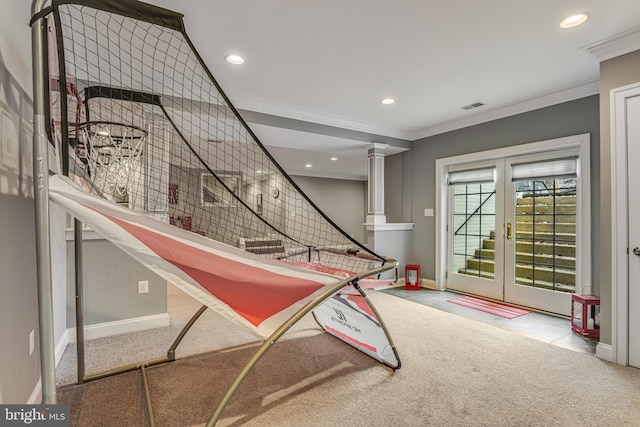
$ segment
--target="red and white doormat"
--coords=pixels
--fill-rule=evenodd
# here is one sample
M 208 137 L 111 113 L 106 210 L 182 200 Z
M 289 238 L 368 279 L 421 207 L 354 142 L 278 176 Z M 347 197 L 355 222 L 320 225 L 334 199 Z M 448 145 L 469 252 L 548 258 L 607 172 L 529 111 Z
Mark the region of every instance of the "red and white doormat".
M 510 319 L 530 313 L 530 311 L 514 307 L 483 299 L 470 296 L 465 296 L 448 300 L 449 302 L 488 313 L 505 318 Z

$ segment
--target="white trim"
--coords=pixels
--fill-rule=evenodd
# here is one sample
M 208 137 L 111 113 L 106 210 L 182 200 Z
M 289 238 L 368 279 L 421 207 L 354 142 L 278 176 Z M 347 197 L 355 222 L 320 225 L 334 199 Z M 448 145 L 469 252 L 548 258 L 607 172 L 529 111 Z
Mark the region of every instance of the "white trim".
M 640 95 L 640 82 L 630 85 L 610 90 L 611 156 L 611 272 L 611 343 L 612 355 L 611 359 L 615 364 L 628 365 L 628 261 L 627 257 L 628 239 L 627 163 L 626 138 L 626 98 Z
M 414 228 L 414 223 L 365 223 L 364 225 L 368 231 L 410 231 Z
M 376 125 L 348 120 L 341 118 L 315 112 L 305 111 L 299 108 L 294 108 L 274 103 L 261 101 L 256 99 L 244 98 L 235 100 L 234 101 L 235 106 L 240 109 L 265 114 L 278 116 L 292 119 L 351 130 L 396 138 L 400 139 L 409 140 L 411 136 L 410 132 L 382 127 Z
M 568 149 L 579 149 L 580 162 L 585 165 L 580 170 L 582 182 L 590 183 L 590 134 L 587 133 L 554 139 L 455 156 L 436 160 L 436 261 L 435 265 L 436 289 L 445 290 L 445 274 L 447 270 L 447 232 L 446 228 L 447 208 L 447 174 L 449 169 L 466 164 L 532 154 Z M 582 284 L 591 283 L 591 229 L 590 202 L 591 198 L 590 185 L 583 185 L 584 191 L 581 192 L 581 242 L 577 249 L 580 255 L 580 276 Z
M 68 334 L 68 329 L 62 332 L 62 335 L 56 344 L 55 349 L 55 366 L 57 367 L 60 362 L 65 351 L 69 343 Z
M 367 175 L 350 175 L 346 173 L 320 172 L 311 172 L 299 170 L 295 171 L 291 170 L 288 174 L 293 177 L 294 176 L 298 176 L 318 178 L 332 179 L 347 180 L 352 181 L 367 182 Z
M 437 290 L 436 287 L 436 283 L 435 281 L 431 279 L 421 278 L 420 281 L 420 287 L 423 288 L 431 290 Z M 391 286 L 394 288 L 400 288 L 404 287 L 406 282 L 404 278 L 399 278 L 395 286 Z
M 596 357 L 601 360 L 613 363 L 615 363 L 612 346 L 601 342 L 596 345 Z
M 289 107 L 247 98 L 234 101 L 237 107 L 243 110 L 272 115 L 351 130 L 412 141 L 450 131 L 499 119 L 534 110 L 594 95 L 599 93 L 599 80 L 585 82 L 565 89 L 524 100 L 506 106 L 484 111 L 478 114 L 468 115 L 463 118 L 427 127 L 417 131 L 411 132 L 377 126 L 373 124 L 353 121 L 298 109 L 293 109 Z
M 588 52 L 597 58 L 601 62 L 629 53 L 640 49 L 640 27 L 636 27 L 629 30 L 580 48 L 580 49 Z
M 423 278 L 421 280 L 421 287 L 432 290 L 437 290 L 435 280 Z
M 35 385 L 29 398 L 28 399 L 27 404 L 40 404 L 42 401 L 42 377 L 40 377 Z
M 534 98 L 486 111 L 460 119 L 422 129 L 412 133 L 410 139 L 413 141 L 435 135 L 511 116 L 547 107 L 597 94 L 599 93 L 599 80 L 584 83 L 580 85 Z
M 153 315 L 102 323 L 91 325 L 85 327 L 85 339 L 88 340 L 126 333 L 133 332 L 162 327 L 166 327 L 170 325 L 170 319 L 168 313 Z M 69 344 L 76 343 L 76 327 L 66 329 Z

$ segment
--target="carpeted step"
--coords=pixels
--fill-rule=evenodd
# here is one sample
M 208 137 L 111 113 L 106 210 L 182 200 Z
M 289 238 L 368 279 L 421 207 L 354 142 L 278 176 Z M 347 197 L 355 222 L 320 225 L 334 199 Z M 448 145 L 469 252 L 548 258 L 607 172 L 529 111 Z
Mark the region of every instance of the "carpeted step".
M 530 279 L 518 277 L 515 282 L 519 285 L 534 287 L 543 289 L 554 290 L 564 292 L 575 292 L 575 284 L 556 283 L 554 288 L 554 283 L 542 280 L 536 279 L 534 285 L 534 281 Z
M 576 230 L 576 223 L 561 223 L 557 222 L 553 223 L 531 222 L 517 222 L 515 226 L 516 232 L 531 232 L 535 231 L 537 233 L 543 232 L 548 233 L 554 233 L 552 232 L 563 234 L 575 234 Z
M 575 244 L 567 243 L 556 243 L 555 245 L 552 243 L 539 242 L 523 241 L 518 241 L 516 244 L 516 251 L 520 253 L 526 253 L 547 254 L 549 255 L 553 254 L 570 257 L 575 257 L 576 249 Z M 483 242 L 483 250 L 495 250 L 495 240 L 491 239 L 485 239 Z
M 576 214 L 576 204 L 571 204 L 541 205 L 535 204 L 537 205 L 516 205 L 516 214 L 526 214 L 530 215 L 541 214 Z
M 555 216 L 552 212 L 551 214 L 539 214 L 535 215 L 527 214 L 521 214 L 516 216 L 516 223 L 524 223 L 528 222 L 543 223 L 554 223 L 554 222 L 576 224 L 576 215 L 572 213 L 573 214 L 564 214 L 556 213 Z
M 549 254 L 538 254 L 534 255 L 531 253 L 516 252 L 516 261 L 521 262 L 543 264 L 547 264 L 551 265 L 555 262 L 556 266 L 575 268 L 576 259 L 573 257 Z M 479 249 L 475 251 L 475 258 L 490 259 L 495 259 L 495 250 L 491 249 Z
M 519 278 L 532 280 L 534 279 L 554 283 L 562 283 L 571 286 L 575 285 L 575 268 L 555 268 L 539 265 L 534 266 L 528 263 L 516 262 L 516 277 Z M 478 275 L 482 276 L 483 273 L 491 273 L 492 277 L 495 270 L 495 261 L 489 258 L 485 259 L 472 258 L 467 261 L 467 265 L 464 271 L 479 271 Z M 463 274 L 468 274 L 463 272 L 459 270 Z

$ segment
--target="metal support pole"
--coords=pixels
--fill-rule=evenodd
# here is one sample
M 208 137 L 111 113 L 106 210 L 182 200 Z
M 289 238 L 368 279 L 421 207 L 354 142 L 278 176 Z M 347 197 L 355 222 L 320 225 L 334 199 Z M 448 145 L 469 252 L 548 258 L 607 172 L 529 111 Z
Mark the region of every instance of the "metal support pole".
M 373 312 L 376 318 L 384 332 L 398 363 L 398 365 L 394 367 L 383 361 L 384 364 L 394 370 L 400 369 L 401 365 L 401 362 L 394 343 L 386 325 L 375 306 L 374 306 L 369 298 L 359 284 L 358 281 L 354 281 L 353 286 L 365 300 L 368 305 Z M 396 269 L 397 272 L 397 266 Z
M 203 304 L 182 329 L 167 352 L 167 356 L 160 357 L 140 362 L 134 363 L 92 374 L 86 375 L 84 371 L 84 365 L 82 368 L 82 376 L 80 378 L 82 378 L 82 382 L 87 382 L 140 369 L 143 367 L 148 367 L 175 361 L 175 352 L 184 337 L 193 325 L 207 308 L 207 306 Z M 79 378 L 79 384 L 81 382 Z M 80 371 L 80 366 L 78 368 Z
M 307 303 L 297 312 L 268 337 L 246 363 L 229 388 L 218 405 L 214 413 L 206 424 L 206 427 L 214 427 L 219 419 L 234 393 L 254 366 L 269 349 L 294 325 L 307 314 L 346 286 L 362 278 L 389 270 L 397 266 L 397 261 L 393 260 L 389 260 L 388 264 L 358 275 L 346 279 L 328 288 L 323 292 Z
M 56 404 L 55 371 L 55 349 L 53 325 L 52 285 L 51 266 L 50 229 L 48 190 L 48 174 L 49 170 L 47 153 L 48 145 L 46 132 L 45 103 L 45 62 L 44 39 L 46 32 L 46 21 L 42 17 L 32 24 L 32 50 L 34 117 L 33 155 L 34 201 L 35 209 L 37 286 L 38 294 L 39 329 L 42 387 L 42 403 L 47 404 Z M 40 12 L 43 8 L 46 0 L 33 0 L 31 10 L 32 16 Z
M 167 358 L 171 361 L 175 360 L 175 352 L 177 348 L 186 334 L 202 314 L 207 309 L 207 305 L 202 305 L 196 313 L 192 317 L 183 328 L 170 347 L 167 352 Z
M 83 235 L 82 224 L 78 219 L 74 219 L 74 229 L 75 279 L 75 303 L 76 325 L 76 342 L 77 364 L 77 384 L 83 384 L 85 376 L 85 351 L 84 328 L 84 315 L 83 292 Z
M 142 364 L 141 369 L 142 375 L 146 401 L 148 410 L 149 422 L 150 427 L 155 427 L 155 421 L 149 387 L 149 384 L 146 372 L 146 366 Z

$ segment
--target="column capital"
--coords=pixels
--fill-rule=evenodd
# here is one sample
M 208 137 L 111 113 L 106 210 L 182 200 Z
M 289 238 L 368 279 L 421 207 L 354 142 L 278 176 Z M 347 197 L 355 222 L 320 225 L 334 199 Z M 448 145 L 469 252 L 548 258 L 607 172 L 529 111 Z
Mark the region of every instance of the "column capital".
M 378 154 L 379 155 L 384 155 L 386 149 L 390 146 L 387 144 L 374 142 L 368 145 L 367 144 L 368 152 L 369 156 Z

